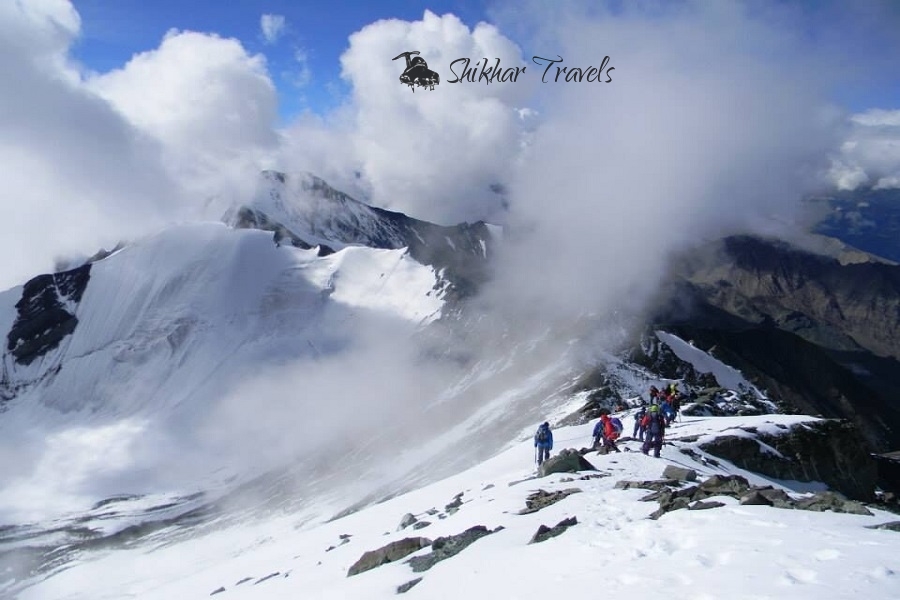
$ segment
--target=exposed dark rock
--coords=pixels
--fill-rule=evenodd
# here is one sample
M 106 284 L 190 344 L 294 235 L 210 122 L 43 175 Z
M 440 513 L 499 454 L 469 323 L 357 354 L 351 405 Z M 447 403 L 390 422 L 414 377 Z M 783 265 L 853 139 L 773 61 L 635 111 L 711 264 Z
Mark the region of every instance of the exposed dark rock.
M 721 502 L 717 501 L 696 501 L 688 506 L 688 510 L 704 510 L 716 508 L 725 506 L 725 504 Z
M 708 466 L 719 467 L 720 463 L 715 460 L 700 454 L 691 448 L 679 448 L 680 452 L 690 457 L 694 460 Z M 680 441 L 689 442 L 694 442 L 700 439 L 696 436 L 690 436 L 692 437 L 679 438 Z
M 458 535 L 437 538 L 432 544 L 432 552 L 423 556 L 413 557 L 407 561 L 411 566 L 412 570 L 417 573 L 425 571 L 431 568 L 440 561 L 445 560 L 454 556 L 479 539 L 494 532 L 480 525 L 468 529 Z
M 241 585 L 250 581 L 254 578 L 250 577 L 244 577 L 235 584 L 237 586 Z
M 851 498 L 866 501 L 873 500 L 877 473 L 875 463 L 860 438 L 858 430 L 849 422 L 837 420 L 820 420 L 796 425 L 778 435 L 772 435 L 759 433 L 752 437 L 723 436 L 700 446 L 705 451 L 729 461 L 741 468 L 778 479 L 808 482 L 819 481 Z
M 419 577 L 402 584 L 397 587 L 396 594 L 403 594 L 407 592 L 411 589 L 416 585 L 422 581 L 423 577 Z
M 719 384 L 712 373 L 699 373 L 692 364 L 682 360 L 663 342 L 657 336 L 651 327 L 641 335 L 640 343 L 627 355 L 628 360 L 647 369 L 662 379 L 679 380 L 693 388 L 718 388 Z
M 900 447 L 900 408 L 893 391 L 900 388 L 900 321 L 897 317 L 900 294 L 900 266 L 871 261 L 846 265 L 836 258 L 810 252 L 776 240 L 737 235 L 693 251 L 673 268 L 672 284 L 660 292 L 661 306 L 656 321 L 657 327 L 676 334 L 743 372 L 744 376 L 788 412 L 849 419 L 856 424 L 872 449 L 883 452 Z
M 664 470 L 662 477 L 666 479 L 672 479 L 680 481 L 687 481 L 692 482 L 697 480 L 697 473 L 692 469 L 683 468 L 672 465 L 667 465 Z
M 614 391 L 606 374 L 599 370 L 588 374 L 572 391 L 579 391 L 592 390 L 585 404 L 575 412 L 565 417 L 559 421 L 558 426 L 563 427 L 569 426 L 582 425 L 598 418 L 603 414 L 610 414 L 622 401 L 621 396 Z
M 560 535 L 566 531 L 570 527 L 577 524 L 577 518 L 574 516 L 561 521 L 555 526 L 551 528 L 544 525 L 540 525 L 537 531 L 529 542 L 529 544 L 539 543 Z
M 348 573 L 348 577 L 367 571 L 387 563 L 393 562 L 401 559 L 427 546 L 432 543 L 429 539 L 421 537 L 412 537 L 392 542 L 379 549 L 365 552 L 356 563 L 349 568 Z
M 279 572 L 275 572 L 261 578 L 254 582 L 254 585 L 257 585 L 266 581 L 274 578 L 282 574 Z
M 53 274 L 41 275 L 32 279 L 23 286 L 22 296 L 16 305 L 17 317 L 7 336 L 7 348 L 18 363 L 27 365 L 58 346 L 64 338 L 74 332 L 78 322 L 73 309 L 68 308 L 72 303 L 76 305 L 80 302 L 90 278 L 91 263 L 87 264 L 72 270 Z
M 890 453 L 878 454 L 873 456 L 876 463 L 877 477 L 877 481 L 878 487 L 885 491 L 900 494 L 900 451 Z
M 222 587 L 220 587 L 209 594 L 212 596 L 222 593 L 226 592 L 226 588 Z
M 549 492 L 542 490 L 530 494 L 526 500 L 526 508 L 519 511 L 520 515 L 528 514 L 536 512 L 560 501 L 572 494 L 581 492 L 582 490 L 578 488 L 570 488 L 564 490 Z
M 548 459 L 539 467 L 539 476 L 544 477 L 553 473 L 572 473 L 582 471 L 593 471 L 597 469 L 576 451 L 572 449 L 564 449 L 557 454 Z
M 412 525 L 414 526 L 412 526 L 414 530 L 418 530 L 426 527 L 431 525 L 432 524 L 428 521 L 417 521 L 417 522 Z

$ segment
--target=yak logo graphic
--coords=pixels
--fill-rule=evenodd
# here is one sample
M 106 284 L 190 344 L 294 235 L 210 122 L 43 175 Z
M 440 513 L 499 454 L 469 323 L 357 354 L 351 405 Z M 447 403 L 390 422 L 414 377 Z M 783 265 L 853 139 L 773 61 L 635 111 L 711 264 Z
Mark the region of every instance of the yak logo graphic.
M 440 79 L 439 74 L 429 69 L 425 60 L 419 56 L 410 57 L 421 53 L 418 51 L 409 51 L 400 54 L 391 60 L 396 60 L 404 56 L 406 63 L 406 67 L 400 78 L 401 83 L 408 85 L 414 92 L 416 86 L 433 90 L 435 85 L 438 85 Z

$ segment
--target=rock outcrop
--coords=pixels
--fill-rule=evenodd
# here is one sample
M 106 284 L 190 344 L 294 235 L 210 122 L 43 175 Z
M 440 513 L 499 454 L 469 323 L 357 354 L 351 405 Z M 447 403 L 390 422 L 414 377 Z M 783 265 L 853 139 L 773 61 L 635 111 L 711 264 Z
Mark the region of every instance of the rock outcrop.
M 657 501 L 660 507 L 650 515 L 650 519 L 658 519 L 668 512 L 680 509 L 701 510 L 721 507 L 725 504 L 717 501 L 707 502 L 712 497 L 729 497 L 737 499 L 741 505 L 761 505 L 781 508 L 872 515 L 862 503 L 851 500 L 836 492 L 818 492 L 808 497 L 793 499 L 785 491 L 769 486 L 751 486 L 745 478 L 737 475 L 723 476 L 713 475 L 698 485 L 680 488 L 681 482 L 670 480 L 644 481 L 621 481 L 616 484 L 617 489 L 630 489 L 634 488 L 654 490 L 652 494 L 642 497 L 640 501 Z
M 864 501 L 873 501 L 877 477 L 876 464 L 861 439 L 858 431 L 852 424 L 838 420 L 820 420 L 796 425 L 776 435 L 754 431 L 744 431 L 743 435 L 723 436 L 701 445 L 702 450 L 729 461 L 741 468 L 776 479 L 806 482 L 821 482 L 853 499 Z
M 17 318 L 7 336 L 7 349 L 19 364 L 27 365 L 58 346 L 64 338 L 74 332 L 78 320 L 74 313 L 77 305 L 81 300 L 90 278 L 91 263 L 88 263 L 75 269 L 60 273 L 41 275 L 30 280 L 23 286 L 21 300 L 16 304 Z

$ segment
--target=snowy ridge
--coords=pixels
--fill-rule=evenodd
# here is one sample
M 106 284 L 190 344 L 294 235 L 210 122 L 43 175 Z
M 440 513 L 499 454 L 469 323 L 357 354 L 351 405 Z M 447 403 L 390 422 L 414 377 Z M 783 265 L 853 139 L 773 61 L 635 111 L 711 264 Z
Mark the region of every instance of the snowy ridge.
M 673 428 L 673 441 L 658 460 L 636 452 L 636 442 L 622 442 L 623 454 L 586 456 L 600 471 L 599 479 L 561 473 L 530 481 L 532 454 L 531 442 L 524 442 L 463 473 L 333 521 L 318 523 L 298 514 L 226 529 L 171 546 L 147 546 L 123 550 L 81 563 L 21 593 L 22 600 L 57 598 L 102 600 L 135 595 L 145 599 L 207 597 L 257 599 L 312 597 L 319 599 L 394 598 L 398 586 L 419 577 L 423 578 L 410 593 L 419 598 L 532 598 L 536 595 L 581 598 L 595 594 L 600 577 L 619 594 L 645 598 L 852 598 L 893 599 L 900 584 L 900 539 L 895 532 L 868 528 L 898 518 L 873 508 L 870 516 L 740 505 L 733 498 L 716 497 L 724 507 L 701 511 L 677 510 L 650 521 L 655 504 L 639 501 L 647 491 L 614 489 L 617 480 L 656 480 L 667 463 L 694 468 L 703 479 L 714 474 L 742 473 L 753 485 L 774 483 L 723 462 L 715 466 L 691 459 L 676 450 L 697 445 L 676 440 L 720 435 L 738 426 L 773 429 L 805 421 L 807 417 L 770 415 L 738 418 L 685 418 Z M 477 524 L 495 531 L 429 570 L 415 574 L 403 559 L 348 578 L 348 568 L 365 552 L 406 537 L 455 535 Z M 576 488 L 580 491 L 536 513 L 520 515 L 528 495 L 536 490 L 557 491 Z M 555 430 L 556 448 L 587 445 L 592 424 Z M 574 516 L 578 522 L 556 538 L 537 544 L 528 543 L 540 524 L 551 526 Z M 398 525 L 406 512 L 428 525 L 399 531 Z M 804 494 L 774 482 L 798 499 Z M 458 509 L 446 508 L 458 496 Z M 429 547 L 411 556 L 426 555 Z

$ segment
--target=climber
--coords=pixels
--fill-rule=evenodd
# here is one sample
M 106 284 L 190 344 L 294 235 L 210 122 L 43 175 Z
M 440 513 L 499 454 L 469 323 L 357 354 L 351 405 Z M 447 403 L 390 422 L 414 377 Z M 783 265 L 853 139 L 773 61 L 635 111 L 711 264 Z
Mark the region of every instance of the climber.
M 553 446 L 553 436 L 548 422 L 545 422 L 540 425 L 534 437 L 534 443 L 537 453 L 537 462 L 539 466 L 547 459 L 548 459 Z
M 666 425 L 665 419 L 660 412 L 659 406 L 651 405 L 647 414 L 643 417 L 642 422 L 645 432 L 644 443 L 641 450 L 645 455 L 648 454 L 650 449 L 654 449 L 654 456 L 659 458 L 663 442 Z
M 634 425 L 633 436 L 632 437 L 641 441 L 645 440 L 644 439 L 644 434 L 645 430 L 641 423 L 642 419 L 646 415 L 647 411 L 646 406 L 642 405 L 639 410 L 634 417 L 635 421 Z
M 602 414 L 600 418 L 603 425 L 603 448 L 605 449 L 605 453 L 609 453 L 610 451 L 621 452 L 614 441 L 620 437 L 621 429 L 614 424 L 614 420 L 607 414 Z M 621 422 L 619 420 L 619 426 L 621 426 Z

